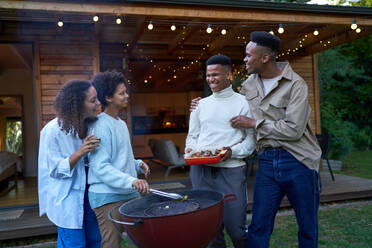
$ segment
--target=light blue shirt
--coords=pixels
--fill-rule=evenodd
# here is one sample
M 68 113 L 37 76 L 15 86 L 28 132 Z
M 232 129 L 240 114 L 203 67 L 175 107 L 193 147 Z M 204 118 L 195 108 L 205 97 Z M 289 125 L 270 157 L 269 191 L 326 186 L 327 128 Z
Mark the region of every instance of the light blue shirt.
M 98 120 L 91 126 L 91 130 L 94 130 L 95 136 L 101 139 L 100 143 L 96 150 L 90 153 L 89 158 L 90 167 L 88 177 L 90 201 L 92 198 L 92 193 L 100 193 L 113 194 L 132 195 L 138 191 L 132 186 L 133 181 L 137 179 L 137 171 L 142 172 L 139 166 L 141 160 L 135 160 L 133 154 L 128 128 L 123 120 L 114 118 L 102 112 L 98 117 Z M 98 202 L 91 202 L 91 206 L 97 206 Z
M 86 183 L 86 176 L 83 159 L 80 159 L 72 170 L 70 170 L 69 158 L 75 151 L 79 149 L 82 144 L 82 140 L 61 130 L 56 118 L 51 121 L 41 130 L 40 139 L 38 165 L 38 183 L 39 205 L 40 216 L 46 213 L 50 221 L 59 227 L 74 229 L 79 229 L 83 227 L 84 203 L 84 194 Z

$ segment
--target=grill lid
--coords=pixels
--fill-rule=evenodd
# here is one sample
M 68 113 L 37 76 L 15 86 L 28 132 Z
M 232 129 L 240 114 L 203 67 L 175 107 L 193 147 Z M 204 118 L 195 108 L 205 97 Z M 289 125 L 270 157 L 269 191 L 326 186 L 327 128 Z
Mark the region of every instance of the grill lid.
M 155 217 L 168 216 L 182 214 L 194 211 L 200 208 L 200 205 L 196 200 L 190 199 L 186 201 L 167 201 L 154 204 L 150 207 L 144 210 L 144 212 L 145 216 L 150 217 Z

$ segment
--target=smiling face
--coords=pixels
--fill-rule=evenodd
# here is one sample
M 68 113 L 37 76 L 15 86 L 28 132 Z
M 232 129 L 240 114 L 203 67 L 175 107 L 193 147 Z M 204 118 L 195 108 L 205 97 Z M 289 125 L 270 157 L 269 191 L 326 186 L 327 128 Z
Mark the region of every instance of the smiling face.
M 86 93 L 86 96 L 83 105 L 83 112 L 84 118 L 93 118 L 97 117 L 100 103 L 97 97 L 97 93 L 95 88 L 94 87 L 90 87 Z
M 227 67 L 219 64 L 215 64 L 213 65 L 208 65 L 206 71 L 206 80 L 208 84 L 212 91 L 213 92 L 217 92 L 222 90 L 230 86 L 231 84 L 230 82 L 231 72 Z
M 121 84 L 118 84 L 112 97 L 106 97 L 106 101 L 107 101 L 109 105 L 111 105 L 116 108 L 119 109 L 125 108 L 127 106 L 129 98 L 129 94 L 127 93 L 127 89 L 124 83 L 119 83 Z
M 246 67 L 247 73 L 250 74 L 256 73 L 260 74 L 264 65 L 264 58 L 261 51 L 259 47 L 256 43 L 252 42 L 249 42 L 246 47 L 246 55 L 244 59 L 244 60 Z

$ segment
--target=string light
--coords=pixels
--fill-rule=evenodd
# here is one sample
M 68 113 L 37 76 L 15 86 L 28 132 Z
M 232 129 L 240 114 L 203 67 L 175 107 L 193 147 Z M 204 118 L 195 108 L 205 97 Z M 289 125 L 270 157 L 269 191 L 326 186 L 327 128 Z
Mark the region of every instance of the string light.
M 93 15 L 93 20 L 94 22 L 98 22 L 99 18 L 98 14 L 97 16 L 96 14 L 94 17 Z
M 284 29 L 282 24 L 279 24 L 278 33 L 282 34 L 283 32 L 284 34 Z
M 207 33 L 212 33 L 213 30 L 212 29 L 209 23 L 208 26 L 206 30 Z
M 226 29 L 222 29 L 221 32 L 222 35 L 226 35 L 227 32 Z
M 359 26 L 355 31 L 357 32 L 355 33 L 360 33 L 361 32 L 361 28 Z
M 64 24 L 62 20 L 58 20 L 57 24 L 59 28 L 60 27 L 63 27 Z
M 119 17 L 117 17 L 116 20 L 116 24 L 121 24 L 122 22 L 121 18 Z
M 174 31 L 176 30 L 176 26 L 173 24 L 172 23 L 171 30 Z
M 357 29 L 357 27 L 356 20 L 354 19 L 352 20 L 351 29 L 353 30 Z
M 315 36 L 319 35 L 319 32 L 317 28 L 315 28 L 313 33 Z
M 153 29 L 153 25 L 151 20 L 148 25 L 148 29 L 151 30 Z
M 274 31 L 272 29 L 268 32 L 272 35 L 274 35 Z

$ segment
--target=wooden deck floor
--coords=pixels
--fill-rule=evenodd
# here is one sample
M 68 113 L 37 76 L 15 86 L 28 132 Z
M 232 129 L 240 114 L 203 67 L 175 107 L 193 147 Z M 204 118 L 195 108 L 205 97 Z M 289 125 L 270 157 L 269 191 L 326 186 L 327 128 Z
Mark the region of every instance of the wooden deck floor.
M 44 216 L 40 218 L 38 215 L 36 179 L 27 179 L 23 185 L 24 189 L 20 188 L 6 199 L 3 196 L 0 200 L 0 212 L 12 209 L 24 209 L 23 214 L 18 218 L 14 220 L 0 221 L 0 240 L 12 239 L 16 238 L 55 233 L 57 228 Z M 332 181 L 329 173 L 325 172 L 321 172 L 322 187 L 321 200 L 322 203 L 353 199 L 368 198 L 372 198 L 372 180 L 336 174 L 336 182 Z M 180 169 L 172 171 L 168 180 L 164 180 L 164 174 L 165 170 L 162 168 L 152 167 L 153 174 L 150 183 L 153 188 L 169 191 L 173 191 L 187 189 L 191 187 L 187 171 Z M 250 176 L 248 181 L 249 199 L 248 211 L 252 206 L 254 176 Z M 288 200 L 284 199 L 281 206 L 285 207 L 289 206 Z M 22 200 L 21 194 L 26 198 Z M 16 205 L 10 205 L 15 203 L 19 203 Z M 32 193 L 33 196 L 27 195 Z

